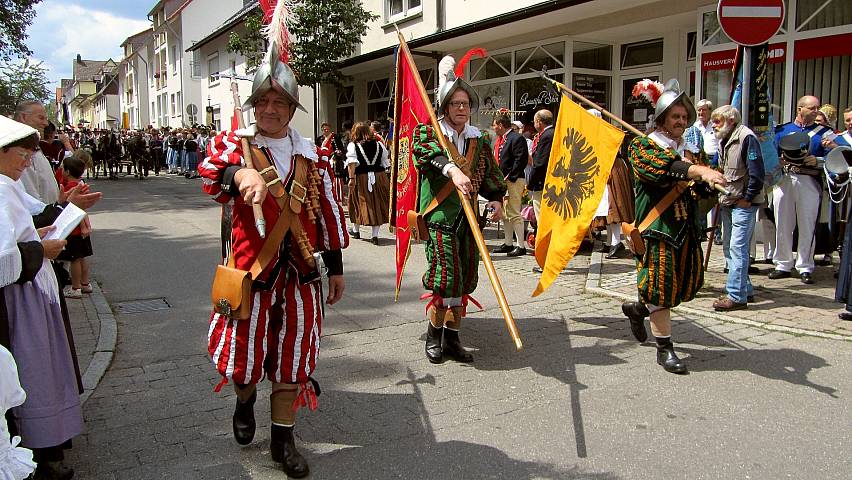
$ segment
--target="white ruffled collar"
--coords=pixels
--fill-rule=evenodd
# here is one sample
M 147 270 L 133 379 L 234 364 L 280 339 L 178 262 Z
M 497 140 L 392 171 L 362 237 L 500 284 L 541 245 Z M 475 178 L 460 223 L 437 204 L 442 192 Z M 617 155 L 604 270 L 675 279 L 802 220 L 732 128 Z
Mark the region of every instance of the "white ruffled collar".
M 314 161 L 318 161 L 318 156 L 314 143 L 310 140 L 300 135 L 295 128 L 289 127 L 288 137 L 292 142 L 293 150 L 293 154 L 299 154 Z M 233 131 L 238 137 L 248 137 L 253 138 L 253 143 L 261 145 L 280 139 L 272 139 L 259 134 L 255 124 L 253 124 L 246 128 Z

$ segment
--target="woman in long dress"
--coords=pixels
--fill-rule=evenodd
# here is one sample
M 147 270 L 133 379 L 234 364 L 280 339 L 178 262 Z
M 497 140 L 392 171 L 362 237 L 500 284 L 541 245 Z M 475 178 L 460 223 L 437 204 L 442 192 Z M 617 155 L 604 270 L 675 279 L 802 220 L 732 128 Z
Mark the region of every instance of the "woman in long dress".
M 346 163 L 349 173 L 349 215 L 352 235 L 356 238 L 360 238 L 359 226 L 364 225 L 372 226 L 371 238 L 374 245 L 378 245 L 378 235 L 380 226 L 389 222 L 389 180 L 385 170 L 389 167 L 388 152 L 382 143 L 375 138 L 366 122 L 359 122 L 352 128 L 351 141 L 347 146 Z
M 35 478 L 67 479 L 73 477 L 73 470 L 63 465 L 64 450 L 70 447 L 71 439 L 83 432 L 83 421 L 73 361 L 61 312 L 59 289 L 50 260 L 57 257 L 65 244 L 65 240 L 47 240 L 42 238 L 51 227 L 36 229 L 51 224 L 61 211 L 62 205 L 46 205 L 27 194 L 18 180 L 25 169 L 31 165 L 31 157 L 39 139 L 34 129 L 0 115 L 0 343 L 12 353 L 19 370 L 20 383 L 27 395 L 26 402 L 10 410 L 10 432 L 22 438 L 21 445 L 32 449 L 38 466 Z

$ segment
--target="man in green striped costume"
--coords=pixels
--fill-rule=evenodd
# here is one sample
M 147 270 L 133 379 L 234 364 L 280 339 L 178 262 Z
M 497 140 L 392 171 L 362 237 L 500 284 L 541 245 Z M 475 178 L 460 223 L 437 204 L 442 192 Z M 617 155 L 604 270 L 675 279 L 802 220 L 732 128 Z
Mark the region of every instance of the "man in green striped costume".
M 472 110 L 478 108 L 478 98 L 472 87 L 460 77 L 453 78 L 451 64 L 447 74 L 450 78 L 440 85 L 438 95 L 441 129 L 448 142 L 457 148 L 460 158 L 450 159 L 439 143 L 432 126 L 423 124 L 417 126 L 413 136 L 413 158 L 419 174 L 418 211 L 423 212 L 448 182 L 470 196 L 473 208 L 478 209 L 477 199 L 480 195 L 489 201 L 489 207 L 494 209 L 493 218 L 499 217 L 506 186 L 500 169 L 493 157 L 487 135 L 468 124 Z M 425 350 L 430 363 L 441 363 L 446 357 L 462 362 L 471 362 L 474 357 L 460 345 L 459 330 L 469 296 L 477 287 L 479 254 L 459 196 L 453 192 L 424 216 L 429 235 L 426 244 L 427 269 L 423 276 L 423 286 L 433 293 L 427 309 L 429 320 Z M 447 70 L 449 62 L 454 63 L 453 57 L 445 57 L 439 66 L 439 72 Z
M 670 309 L 684 302 L 692 300 L 703 283 L 703 255 L 699 238 L 701 230 L 697 205 L 699 195 L 709 196 L 712 192 L 705 187 L 691 184 L 642 234 L 646 251 L 644 255 L 637 258 L 637 284 L 640 301 L 623 303 L 622 310 L 629 317 L 634 336 L 643 343 L 647 338 L 643 317 L 650 316 L 651 329 L 657 343 L 657 362 L 667 371 L 674 373 L 687 373 L 686 365 L 675 353 L 671 339 L 671 322 Z M 651 211 L 678 183 L 691 180 L 702 181 L 709 185 L 726 183 L 723 174 L 709 167 L 693 163 L 690 152 L 696 150 L 683 139 L 684 130 L 695 122 L 696 112 L 691 100 L 680 88 L 676 80 L 671 80 L 660 95 L 655 108 L 656 130 L 646 137 L 637 137 L 630 144 L 628 155 L 634 169 L 636 197 L 636 225 L 640 224 Z

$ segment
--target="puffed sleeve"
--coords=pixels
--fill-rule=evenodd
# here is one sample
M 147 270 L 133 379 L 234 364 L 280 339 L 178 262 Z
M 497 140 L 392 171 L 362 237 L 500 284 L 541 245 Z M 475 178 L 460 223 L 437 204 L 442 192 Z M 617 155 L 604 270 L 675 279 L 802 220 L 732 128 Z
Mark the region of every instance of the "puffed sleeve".
M 238 170 L 245 166 L 239 137 L 232 132 L 221 132 L 209 143 L 208 155 L 198 167 L 199 172 L 202 178 L 202 188 L 205 193 L 212 196 L 215 201 L 222 203 L 228 203 L 238 192 L 234 180 L 234 176 Z

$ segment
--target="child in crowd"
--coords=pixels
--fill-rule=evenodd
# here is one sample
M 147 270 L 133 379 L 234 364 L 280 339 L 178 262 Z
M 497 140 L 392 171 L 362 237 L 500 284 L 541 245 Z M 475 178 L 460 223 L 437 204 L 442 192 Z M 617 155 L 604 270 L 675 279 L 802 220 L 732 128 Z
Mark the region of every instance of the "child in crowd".
M 92 289 L 89 282 L 89 270 L 86 258 L 93 254 L 91 241 L 89 235 L 92 229 L 87 215 L 81 223 L 68 237 L 66 246 L 57 259 L 70 262 L 71 285 L 64 288 L 63 293 L 66 298 L 81 298 L 83 293 L 91 293 Z M 66 192 L 83 183 L 82 178 L 86 170 L 86 162 L 84 158 L 85 152 L 80 152 L 66 158 L 62 162 L 60 179 L 60 187 Z

